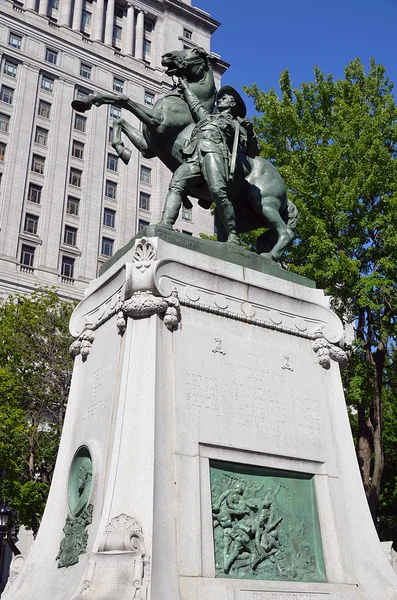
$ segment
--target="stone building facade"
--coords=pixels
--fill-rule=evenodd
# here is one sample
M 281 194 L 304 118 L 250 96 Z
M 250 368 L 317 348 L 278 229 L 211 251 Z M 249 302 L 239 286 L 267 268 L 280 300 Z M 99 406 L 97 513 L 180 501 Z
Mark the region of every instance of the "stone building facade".
M 121 0 L 2 0 L 0 4 L 0 227 L 0 294 L 29 291 L 37 284 L 56 285 L 63 296 L 80 298 L 88 281 L 96 277 L 101 264 L 143 227 L 159 220 L 170 176 L 168 169 L 157 159 L 145 159 L 134 149 L 128 168 L 118 158 L 109 142 L 113 120 L 120 116 L 139 128 L 139 121 L 131 114 L 114 106 L 103 106 L 80 116 L 71 109 L 71 101 L 95 91 L 117 91 L 149 106 L 173 85 L 161 67 L 161 54 L 171 50 L 199 46 L 210 49 L 210 37 L 219 25 L 209 14 L 191 5 L 191 0 L 135 0 L 131 3 Z M 194 202 L 193 208 L 182 213 L 175 227 L 188 234 L 213 233 L 213 217 Z M 216 69 L 218 81 L 227 65 L 220 60 Z

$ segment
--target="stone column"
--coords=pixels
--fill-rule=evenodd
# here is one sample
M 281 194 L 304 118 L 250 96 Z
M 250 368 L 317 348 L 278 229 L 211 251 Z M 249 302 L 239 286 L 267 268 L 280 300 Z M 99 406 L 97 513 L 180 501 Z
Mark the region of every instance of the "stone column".
M 36 0 L 26 0 L 26 8 L 27 10 L 31 10 L 35 11 L 36 9 Z
M 62 0 L 62 1 L 60 5 L 60 12 L 59 23 L 61 26 L 65 26 L 70 27 L 71 5 L 72 4 L 71 0 Z
M 115 0 L 108 0 L 107 5 L 106 14 L 105 31 L 105 35 L 104 44 L 112 46 L 113 44 L 113 38 L 114 16 Z
M 127 13 L 125 29 L 123 27 L 123 53 L 126 55 L 130 55 L 133 53 L 134 21 L 134 8 L 131 4 L 127 4 Z
M 42 15 L 47 16 L 48 10 L 48 0 L 40 0 L 39 5 L 39 14 Z
M 105 0 L 97 0 L 96 6 L 96 10 L 94 26 L 94 32 L 93 39 L 97 41 L 102 41 L 103 24 L 104 16 L 104 4 Z
M 72 29 L 80 32 L 81 30 L 82 11 L 83 5 L 83 0 L 76 0 L 75 3 L 73 16 Z
M 137 16 L 136 28 L 135 39 L 135 57 L 142 60 L 143 58 L 143 51 L 144 29 L 144 11 L 140 10 Z

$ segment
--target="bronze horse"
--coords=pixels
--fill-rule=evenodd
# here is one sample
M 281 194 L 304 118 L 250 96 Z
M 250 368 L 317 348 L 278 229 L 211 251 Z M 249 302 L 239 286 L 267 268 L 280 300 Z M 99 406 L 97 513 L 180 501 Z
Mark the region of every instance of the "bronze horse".
M 268 161 L 260 157 L 250 158 L 239 150 L 234 178 L 229 184 L 228 195 L 235 208 L 238 234 L 263 227 L 270 228 L 258 239 L 257 246 L 258 252 L 274 260 L 278 260 L 282 252 L 293 238 L 298 215 L 295 205 L 287 199 L 284 182 L 275 167 Z M 137 149 L 147 158 L 158 157 L 173 173 L 182 162 L 181 149 L 190 137 L 194 124 L 190 110 L 177 87 L 158 99 L 152 108 L 131 100 L 127 96 L 108 93 L 94 93 L 81 100 L 72 101 L 72 107 L 79 112 L 86 111 L 94 105 L 111 104 L 127 109 L 143 123 L 142 133 L 123 119 L 114 121 L 112 146 L 127 165 L 131 156 L 131 151 L 123 145 L 121 134 L 124 133 Z M 170 52 L 162 56 L 162 63 L 168 75 L 183 78 L 208 112 L 213 112 L 215 106 L 216 90 L 211 64 L 213 57 L 201 48 L 194 48 L 187 50 Z M 209 194 L 204 183 L 190 190 L 191 195 L 198 198 L 201 205 L 208 209 L 211 203 Z M 217 219 L 218 240 L 225 241 L 227 234 Z M 187 197 L 184 202 L 189 205 Z

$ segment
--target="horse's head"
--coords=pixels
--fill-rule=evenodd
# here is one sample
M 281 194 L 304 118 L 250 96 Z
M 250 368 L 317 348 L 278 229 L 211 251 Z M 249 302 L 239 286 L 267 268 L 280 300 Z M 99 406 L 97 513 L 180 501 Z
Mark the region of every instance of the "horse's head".
M 204 72 L 208 70 L 210 63 L 214 61 L 214 57 L 204 49 L 199 47 L 197 47 L 186 50 L 168 52 L 162 56 L 162 65 L 166 70 L 166 74 L 170 76 L 183 77 L 188 80 L 202 77 Z

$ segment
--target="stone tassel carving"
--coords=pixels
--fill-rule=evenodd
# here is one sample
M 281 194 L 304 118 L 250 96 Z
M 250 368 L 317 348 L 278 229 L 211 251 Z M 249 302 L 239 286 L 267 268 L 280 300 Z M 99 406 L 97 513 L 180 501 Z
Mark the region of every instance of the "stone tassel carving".
M 125 332 L 128 317 L 133 319 L 146 318 L 156 314 L 163 315 L 164 325 L 171 331 L 177 330 L 180 319 L 180 306 L 178 297 L 175 291 L 167 298 L 156 296 L 150 291 L 140 291 L 135 293 L 132 297 L 122 303 L 117 317 L 117 326 L 121 335 Z
M 319 332 L 316 332 L 316 337 L 313 343 L 313 350 L 317 355 L 319 364 L 325 369 L 329 369 L 331 364 L 331 359 L 339 363 L 341 369 L 343 369 L 347 366 L 348 362 L 348 357 L 345 351 L 341 348 L 327 341 L 323 335 Z

